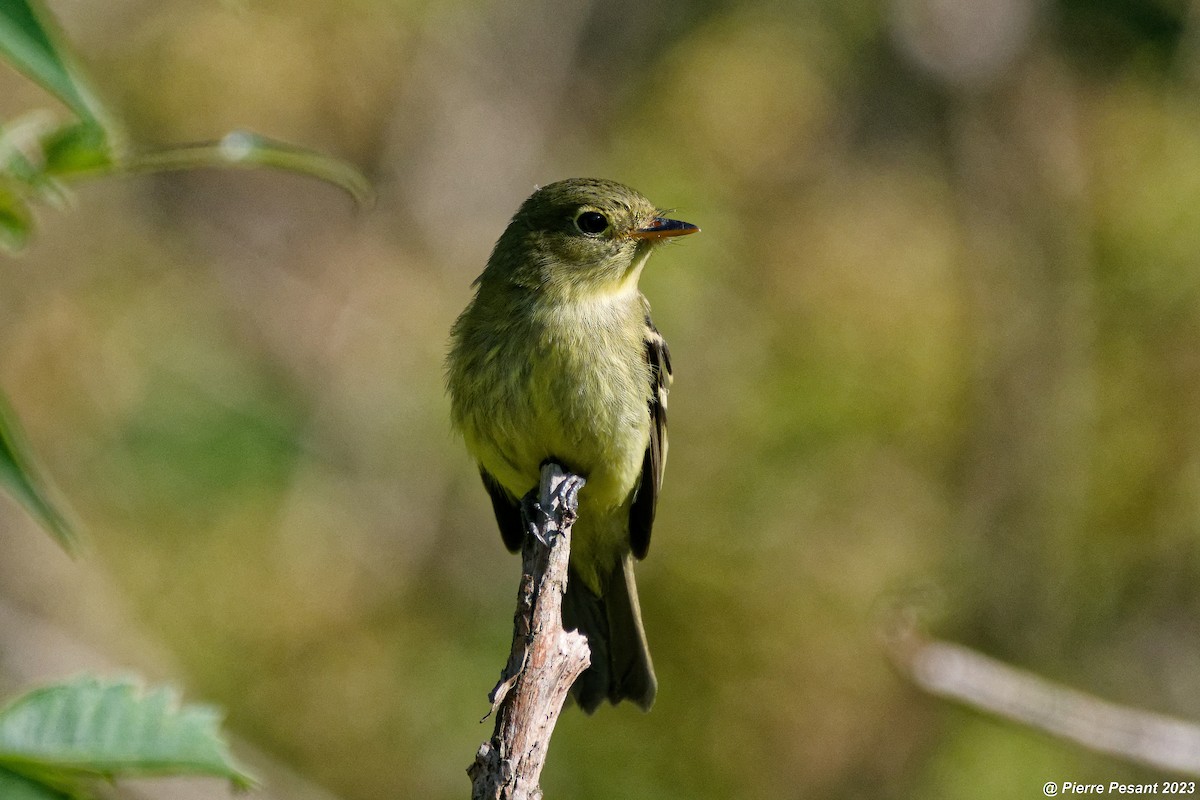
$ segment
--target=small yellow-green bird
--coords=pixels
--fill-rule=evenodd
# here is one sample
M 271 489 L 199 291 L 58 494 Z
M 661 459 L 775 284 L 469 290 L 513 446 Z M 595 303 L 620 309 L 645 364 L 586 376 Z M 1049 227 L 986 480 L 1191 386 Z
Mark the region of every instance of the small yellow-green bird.
M 637 192 L 612 180 L 568 179 L 539 188 L 521 206 L 496 244 L 483 272 L 476 281 L 477 293 L 453 327 L 446 373 L 454 423 L 478 465 L 506 546 L 515 552 L 523 541 L 519 499 L 539 484 L 541 465 L 549 459 L 587 480 L 579 495 L 563 615 L 565 626 L 587 636 L 592 664 L 571 689 L 579 705 L 590 713 L 605 700 L 630 699 L 648 711 L 658 690 L 641 620 L 632 559 L 646 556 L 667 452 L 666 405 L 671 369 L 668 348 L 649 318 L 649 304 L 638 288 L 639 277 L 653 249 L 666 239 L 699 231 L 694 225 L 669 218 Z

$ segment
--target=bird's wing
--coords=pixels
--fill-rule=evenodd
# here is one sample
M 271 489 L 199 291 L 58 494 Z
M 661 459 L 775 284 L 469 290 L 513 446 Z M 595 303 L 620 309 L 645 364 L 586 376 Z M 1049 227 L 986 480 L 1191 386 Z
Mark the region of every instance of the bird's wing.
M 512 552 L 521 550 L 524 534 L 520 502 L 488 472 L 480 466 L 480 476 L 491 500 L 496 520 L 506 547 Z
M 664 471 L 667 452 L 667 396 L 672 377 L 670 356 L 667 344 L 647 315 L 646 322 L 645 355 L 650 368 L 651 388 L 648 410 L 651 418 L 649 442 L 645 453 L 640 481 L 630 511 L 630 541 L 633 554 L 640 559 L 646 556 Z

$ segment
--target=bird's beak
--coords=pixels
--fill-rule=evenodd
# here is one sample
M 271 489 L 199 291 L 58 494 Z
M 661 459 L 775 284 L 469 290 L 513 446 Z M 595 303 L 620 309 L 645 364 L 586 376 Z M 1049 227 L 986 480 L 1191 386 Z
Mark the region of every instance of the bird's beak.
M 646 227 L 634 230 L 631 234 L 632 238 L 648 240 L 657 240 L 669 237 L 680 236 L 701 231 L 698 227 L 687 222 L 659 217 L 655 217 Z

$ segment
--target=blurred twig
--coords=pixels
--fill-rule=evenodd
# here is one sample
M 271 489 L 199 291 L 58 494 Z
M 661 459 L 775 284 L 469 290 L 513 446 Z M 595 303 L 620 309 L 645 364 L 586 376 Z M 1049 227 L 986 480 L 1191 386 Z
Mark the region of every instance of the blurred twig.
M 904 674 L 925 691 L 1080 744 L 1090 749 L 1158 768 L 1200 777 L 1200 725 L 1168 716 L 1112 703 L 1012 666 L 960 645 L 931 639 L 908 620 L 902 620 L 887 631 L 889 656 Z
M 481 745 L 469 770 L 473 800 L 522 800 L 542 797 L 538 782 L 554 727 L 572 683 L 591 663 L 586 639 L 579 633 L 562 629 L 561 602 L 566 585 L 571 531 L 577 508 L 577 494 L 583 479 L 565 472 L 555 463 L 543 465 L 540 486 L 523 501 L 523 516 L 528 532 L 523 549 L 523 570 L 514 625 L 513 647 L 500 681 L 491 694 L 492 711 L 498 713 L 492 738 Z

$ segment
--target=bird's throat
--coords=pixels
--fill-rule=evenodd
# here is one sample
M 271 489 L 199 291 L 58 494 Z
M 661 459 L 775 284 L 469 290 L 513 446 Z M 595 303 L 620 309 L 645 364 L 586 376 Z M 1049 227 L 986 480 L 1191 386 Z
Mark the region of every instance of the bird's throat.
M 644 246 L 638 248 L 629 266 L 616 280 L 593 287 L 588 287 L 580 291 L 576 298 L 577 302 L 596 303 L 616 302 L 625 301 L 638 294 L 638 285 L 641 274 L 650 255 L 652 247 Z

